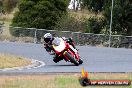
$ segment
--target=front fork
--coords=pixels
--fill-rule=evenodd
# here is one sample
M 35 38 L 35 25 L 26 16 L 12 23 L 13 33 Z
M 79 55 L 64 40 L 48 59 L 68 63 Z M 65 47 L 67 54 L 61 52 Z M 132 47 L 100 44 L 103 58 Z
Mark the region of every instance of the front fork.
M 70 61 L 66 55 L 67 51 L 64 51 L 63 55 L 64 57 L 64 59 L 67 63 L 67 61 L 70 62 Z
M 76 49 L 71 45 L 69 45 L 71 50 L 75 53 L 74 58 L 76 58 L 77 61 L 79 61 L 80 57 L 78 52 L 77 49 Z

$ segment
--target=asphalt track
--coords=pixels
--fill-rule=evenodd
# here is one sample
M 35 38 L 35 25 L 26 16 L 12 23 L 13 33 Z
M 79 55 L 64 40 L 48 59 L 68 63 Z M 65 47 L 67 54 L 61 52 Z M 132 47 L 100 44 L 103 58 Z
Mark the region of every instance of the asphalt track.
M 79 50 L 79 52 L 84 62 L 83 64 L 79 66 L 75 66 L 69 62 L 61 61 L 58 63 L 57 64 L 52 61 L 52 56 L 47 53 L 43 47 L 43 45 L 41 44 L 23 43 L 2 42 L 1 42 L 0 43 L 0 53 L 5 53 L 14 55 L 23 56 L 29 58 L 35 59 L 41 61 L 45 63 L 45 66 L 42 66 L 38 68 L 28 68 L 9 70 L 6 71 L 0 70 L 0 73 L 6 72 L 9 73 L 13 72 L 28 73 L 38 73 L 55 72 L 81 72 L 81 68 L 83 67 L 89 72 L 132 72 L 132 49 L 128 49 L 120 48 L 121 49 L 113 48 L 105 48 L 85 46 L 78 46 Z

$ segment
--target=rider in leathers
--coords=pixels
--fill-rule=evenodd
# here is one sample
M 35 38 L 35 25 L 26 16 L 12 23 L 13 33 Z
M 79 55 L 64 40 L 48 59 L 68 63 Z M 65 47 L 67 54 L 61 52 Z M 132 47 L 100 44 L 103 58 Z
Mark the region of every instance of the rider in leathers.
M 59 57 L 59 56 L 52 52 L 53 50 L 52 43 L 55 38 L 54 36 L 53 38 L 53 35 L 49 33 L 46 33 L 44 36 L 44 48 L 45 48 L 47 52 L 50 52 L 48 53 L 53 55 L 54 54 L 54 59 L 52 60 L 56 63 L 63 59 L 64 58 Z M 75 45 L 72 39 L 70 38 L 66 38 L 68 39 L 64 38 L 66 39 L 62 38 L 68 43 L 73 46 L 73 48 L 77 49 L 76 48 Z

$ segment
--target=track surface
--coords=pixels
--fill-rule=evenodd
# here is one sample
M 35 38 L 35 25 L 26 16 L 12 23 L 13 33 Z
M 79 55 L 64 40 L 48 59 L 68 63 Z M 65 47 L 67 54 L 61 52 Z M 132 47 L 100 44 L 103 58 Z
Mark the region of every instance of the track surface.
M 29 44 L 23 43 L 18 43 L 4 42 L 0 42 L 0 53 L 4 53 L 16 55 L 23 56 L 25 57 L 34 59 L 39 60 L 45 62 L 45 66 L 43 66 L 39 68 L 24 69 L 18 70 L 14 70 L 4 71 L 8 73 L 11 72 L 29 73 L 36 72 L 34 73 L 47 72 L 81 72 L 81 68 L 83 67 L 89 72 L 132 72 L 132 49 L 127 49 L 119 48 L 121 49 L 111 48 L 101 48 L 85 46 L 78 46 L 80 54 L 84 62 L 83 65 L 78 66 L 74 66 L 74 65 L 68 62 L 62 61 L 58 63 L 57 64 L 52 61 L 52 56 L 49 55 L 44 49 L 42 44 L 35 44 L 27 43 Z M 3 73 L 3 71 L 0 71 L 0 73 Z

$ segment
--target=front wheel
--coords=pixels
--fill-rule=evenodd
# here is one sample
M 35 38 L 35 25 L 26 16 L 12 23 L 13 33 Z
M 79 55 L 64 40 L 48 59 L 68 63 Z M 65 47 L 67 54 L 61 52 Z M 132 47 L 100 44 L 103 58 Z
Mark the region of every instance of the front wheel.
M 82 64 L 83 63 L 82 59 L 79 59 L 79 64 Z
M 77 66 L 79 65 L 79 63 L 70 53 L 66 52 L 65 54 L 69 59 L 69 60 Z

